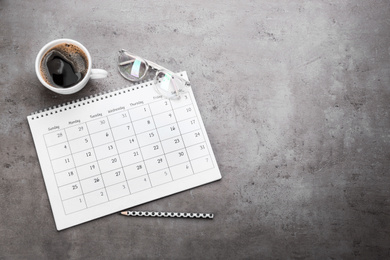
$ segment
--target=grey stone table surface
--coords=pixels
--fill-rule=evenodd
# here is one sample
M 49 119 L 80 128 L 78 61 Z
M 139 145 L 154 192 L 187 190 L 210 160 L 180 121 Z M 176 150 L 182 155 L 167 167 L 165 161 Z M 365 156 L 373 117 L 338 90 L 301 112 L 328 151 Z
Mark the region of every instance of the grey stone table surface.
M 0 170 L 0 259 L 390 259 L 390 2 L 383 0 L 279 0 L 207 1 L 201 0 L 169 1 L 18 1 L 0 0 Z M 140 210 L 198 212 L 214 212 L 214 220 L 163 219 L 155 218 L 128 218 L 115 214 L 58 232 L 55 225 L 32 137 L 26 117 L 32 112 L 83 97 L 124 87 L 128 84 L 116 71 L 116 53 L 121 47 L 175 71 L 187 70 L 222 176 L 222 180 L 135 207 Z M 90 82 L 81 92 L 63 97 L 43 88 L 35 75 L 34 62 L 37 53 L 44 44 L 58 38 L 70 38 L 80 41 L 88 48 L 93 58 L 93 66 L 110 72 L 106 79 Z

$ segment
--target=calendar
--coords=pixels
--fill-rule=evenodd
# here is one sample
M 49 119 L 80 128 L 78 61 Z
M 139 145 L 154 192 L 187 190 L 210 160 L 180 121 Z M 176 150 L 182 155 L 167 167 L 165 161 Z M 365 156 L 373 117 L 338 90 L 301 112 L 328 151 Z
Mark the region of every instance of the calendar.
M 221 179 L 221 175 L 191 88 L 187 86 L 186 91 L 178 101 L 164 98 L 157 93 L 152 82 L 145 82 L 108 93 L 104 93 L 51 108 L 33 114 L 27 117 L 30 126 L 57 229 L 61 230 L 138 205 Z

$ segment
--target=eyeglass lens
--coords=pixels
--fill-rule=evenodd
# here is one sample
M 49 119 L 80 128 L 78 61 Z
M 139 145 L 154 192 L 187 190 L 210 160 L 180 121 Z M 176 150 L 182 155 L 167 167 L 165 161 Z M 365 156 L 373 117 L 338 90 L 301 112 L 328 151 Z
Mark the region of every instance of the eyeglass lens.
M 134 81 L 138 81 L 144 78 L 148 69 L 148 66 L 144 60 L 138 57 L 132 55 L 126 52 L 122 51 L 119 56 L 118 58 L 119 70 L 123 77 L 127 78 L 129 80 Z
M 181 89 L 181 82 L 175 77 L 168 73 L 163 71 L 159 71 L 156 75 L 154 82 L 155 87 L 157 91 L 158 92 L 165 97 L 170 98 L 179 98 L 179 93 Z

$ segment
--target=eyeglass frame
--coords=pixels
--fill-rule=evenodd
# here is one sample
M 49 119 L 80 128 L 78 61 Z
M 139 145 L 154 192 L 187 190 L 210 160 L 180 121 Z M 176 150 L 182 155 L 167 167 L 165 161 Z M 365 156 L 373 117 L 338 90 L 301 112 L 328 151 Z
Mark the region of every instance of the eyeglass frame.
M 154 77 L 154 80 L 156 80 L 159 73 L 162 72 L 170 75 L 173 80 L 175 77 L 184 82 L 184 86 L 190 86 L 190 82 L 181 76 L 177 73 L 175 73 L 156 63 L 140 57 L 140 56 L 132 54 L 132 53 L 124 49 L 120 49 L 119 53 L 127 53 L 136 59 L 134 60 L 132 59 L 126 61 L 120 62 L 118 60 L 118 69 L 121 75 L 126 79 L 132 82 L 138 82 L 143 80 L 149 71 L 149 67 L 150 68 L 156 71 L 156 73 Z M 120 66 L 124 66 L 131 63 L 135 61 L 136 60 L 140 60 L 140 61 L 144 62 L 146 66 L 144 75 L 138 79 L 135 80 L 130 78 L 123 74 L 121 70 L 120 71 Z M 167 97 L 159 91 L 159 90 L 155 85 L 155 89 L 160 95 L 170 99 L 180 99 L 180 91 L 175 84 L 173 84 L 175 91 L 175 95 L 171 97 Z

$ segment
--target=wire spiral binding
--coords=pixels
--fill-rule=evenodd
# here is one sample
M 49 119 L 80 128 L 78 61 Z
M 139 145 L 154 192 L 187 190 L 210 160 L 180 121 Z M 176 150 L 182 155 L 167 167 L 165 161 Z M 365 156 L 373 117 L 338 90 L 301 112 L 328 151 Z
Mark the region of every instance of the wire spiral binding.
M 143 81 L 136 83 L 132 83 L 122 88 L 105 91 L 78 99 L 55 106 L 46 108 L 45 109 L 34 112 L 30 115 L 32 120 L 38 119 L 47 116 L 65 111 L 92 103 L 119 95 L 124 94 L 127 92 L 133 91 L 147 87 L 152 86 L 152 81 Z
M 168 212 L 164 212 L 144 211 L 127 211 L 127 216 L 150 217 L 163 217 L 168 218 L 166 217 L 175 218 L 198 218 L 209 219 L 213 219 L 214 215 L 215 214 L 209 213 L 188 213 Z
M 127 92 L 134 91 L 138 89 L 148 87 L 153 85 L 153 80 L 148 79 L 143 81 L 135 82 L 130 82 L 130 84 L 124 87 L 111 90 L 105 91 L 75 100 L 41 110 L 34 112 L 30 115 L 32 120 L 38 119 L 43 117 L 59 113 L 81 106 L 96 102 L 118 95 L 124 94 Z M 182 76 L 185 76 L 185 72 L 178 73 Z

